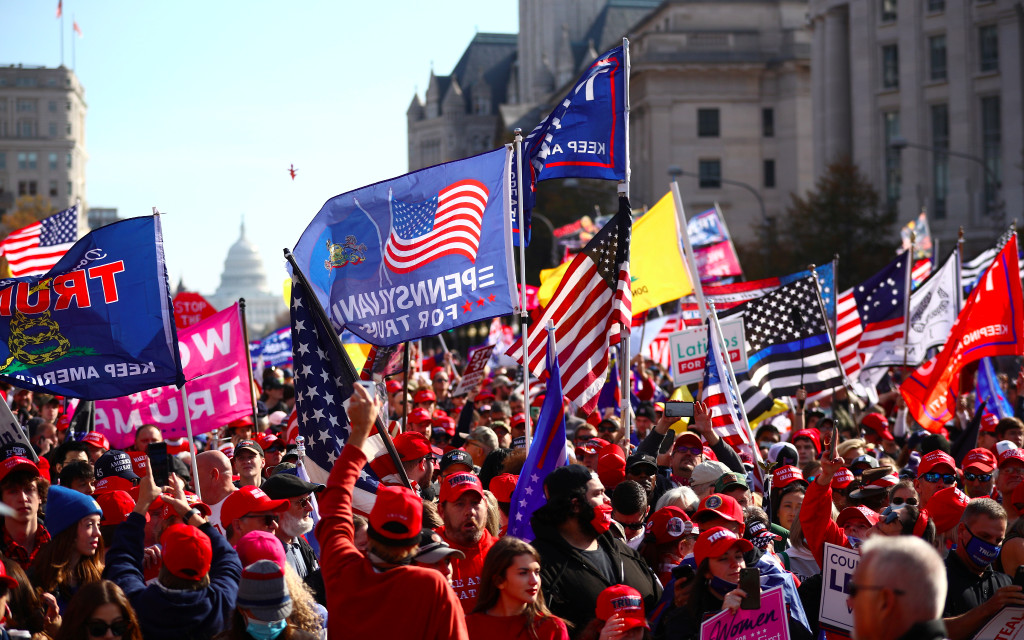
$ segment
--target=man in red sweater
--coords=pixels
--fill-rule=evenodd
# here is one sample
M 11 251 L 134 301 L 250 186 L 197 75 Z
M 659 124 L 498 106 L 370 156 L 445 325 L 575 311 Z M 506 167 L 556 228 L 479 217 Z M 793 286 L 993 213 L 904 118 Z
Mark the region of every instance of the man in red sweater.
M 463 472 L 449 475 L 441 480 L 440 499 L 440 511 L 444 524 L 440 534 L 451 547 L 462 552 L 466 557 L 452 560 L 452 585 L 466 613 L 471 613 L 476 604 L 482 567 L 487 553 L 498 539 L 485 529 L 487 509 L 480 480 L 475 474 Z
M 367 460 L 367 438 L 380 409 L 365 388 L 355 385 L 347 412 L 352 432 L 328 479 L 326 488 L 318 498 L 321 520 L 316 531 L 321 550 L 320 562 L 326 586 L 327 608 L 332 613 L 328 623 L 328 636 L 332 638 L 353 637 L 383 637 L 468 640 L 463 611 L 454 592 L 439 571 L 408 565 L 418 548 L 422 522 L 422 504 L 420 498 L 407 488 L 380 486 L 369 520 L 369 549 L 366 557 L 355 548 L 352 503 L 355 482 Z M 401 602 L 401 615 L 396 615 L 392 604 Z

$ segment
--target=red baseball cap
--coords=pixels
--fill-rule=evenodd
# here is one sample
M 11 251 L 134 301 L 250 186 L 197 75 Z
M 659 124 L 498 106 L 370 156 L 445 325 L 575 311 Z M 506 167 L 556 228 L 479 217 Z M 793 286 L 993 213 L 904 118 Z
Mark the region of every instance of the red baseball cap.
M 968 452 L 963 461 L 963 467 L 964 471 L 971 469 L 978 472 L 985 473 L 989 473 L 996 467 L 997 461 L 995 456 L 990 450 L 983 448 L 975 448 Z
M 24 457 L 18 456 L 12 456 L 0 462 L 0 483 L 11 473 L 17 471 L 30 471 L 34 477 L 39 475 L 39 470 L 36 464 Z
M 475 492 L 483 499 L 483 487 L 478 477 L 472 473 L 462 472 L 451 474 L 441 479 L 441 484 L 439 502 L 453 502 L 457 500 L 465 493 L 471 491 Z
M 509 503 L 519 477 L 520 476 L 507 473 L 503 473 L 493 477 L 490 482 L 488 489 L 499 503 Z
M 447 416 L 442 417 L 434 417 L 431 422 L 433 429 L 439 429 L 451 436 L 455 436 L 455 420 Z
M 994 433 L 999 422 L 999 417 L 991 413 L 985 412 L 981 418 L 980 427 L 980 432 Z
M 653 535 L 657 544 L 678 540 L 684 536 L 699 532 L 697 528 L 681 508 L 674 506 L 666 506 L 654 512 L 646 526 L 646 535 Z
M 251 486 L 245 486 L 229 494 L 224 500 L 221 512 L 221 522 L 225 528 L 230 526 L 237 519 L 247 514 L 270 512 L 278 513 L 287 509 L 289 505 L 289 499 L 273 500 L 259 488 Z
M 940 450 L 936 450 L 930 452 L 922 457 L 918 470 L 918 477 L 923 475 L 943 466 L 948 468 L 948 473 L 956 473 L 956 465 L 954 459 L 948 454 Z
M 12 577 L 8 575 L 2 562 L 0 562 L 0 581 L 10 589 L 12 590 L 17 588 L 19 586 L 17 580 Z
M 229 428 L 234 428 L 238 427 L 251 426 L 253 425 L 253 421 L 251 416 L 245 416 L 230 422 L 227 426 Z
M 148 510 L 151 512 L 159 511 L 160 517 L 164 519 L 176 515 L 174 508 L 168 503 L 163 501 L 158 495 Z M 190 507 L 197 508 L 204 516 L 209 517 L 212 513 L 211 508 L 199 499 L 198 495 L 188 491 L 184 491 L 185 498 Z
M 269 451 L 275 447 L 283 451 L 285 448 L 284 443 L 276 436 L 272 434 L 262 433 L 256 436 L 256 441 L 264 452 Z
M 807 482 L 800 469 L 791 465 L 787 465 L 776 468 L 773 472 L 772 477 L 772 485 L 776 488 L 783 488 L 795 482 L 799 482 L 807 486 Z
M 970 500 L 968 496 L 955 486 L 951 486 L 935 492 L 928 501 L 926 510 L 935 524 L 937 535 L 953 528 L 959 523 Z
M 604 486 L 609 492 L 625 480 L 626 468 L 626 462 L 619 448 L 615 445 L 611 445 L 602 449 L 599 454 L 597 465 L 597 470 L 598 478 Z M 618 455 L 614 452 L 609 450 L 611 448 L 618 449 Z
M 846 507 L 841 511 L 836 520 L 836 525 L 841 528 L 850 520 L 856 518 L 862 518 L 871 526 L 877 524 L 880 518 L 880 514 L 863 505 Z
M 440 366 L 434 367 L 431 371 L 431 380 L 435 380 L 439 374 L 445 373 L 445 368 Z
M 745 553 L 753 548 L 752 542 L 737 535 L 725 527 L 715 527 L 701 533 L 695 545 L 693 551 L 695 560 L 698 566 L 706 559 L 720 556 L 737 545 Z
M 873 431 L 882 438 L 890 441 L 895 439 L 889 428 L 889 423 L 886 417 L 880 413 L 872 413 L 866 415 L 861 421 L 862 425 Z
M 797 431 L 790 437 L 790 442 L 794 444 L 796 440 L 801 438 L 810 440 L 814 446 L 817 453 L 821 454 L 821 445 L 819 437 L 819 432 L 815 429 L 804 429 Z
M 703 443 L 699 435 L 690 431 L 686 431 L 679 435 L 676 439 L 673 445 L 673 452 L 683 446 L 688 446 L 698 448 L 703 448 Z
M 102 434 L 96 431 L 92 431 L 87 433 L 81 438 L 81 442 L 94 446 L 104 451 L 108 451 L 110 448 L 109 440 Z
M 998 468 L 1002 468 L 1007 463 L 1011 461 L 1015 461 L 1024 465 L 1024 449 L 1015 448 L 1013 449 L 1008 449 L 999 454 L 998 459 Z
M 699 524 L 711 516 L 720 517 L 725 519 L 743 525 L 745 521 L 743 510 L 735 499 L 730 495 L 713 493 L 705 497 L 701 502 L 697 511 L 694 515 L 693 519 Z
M 408 417 L 408 422 L 411 424 L 417 424 L 427 422 L 431 422 L 432 418 L 430 412 L 422 408 L 416 408 L 411 411 Z
M 417 543 L 420 538 L 422 523 L 422 499 L 408 487 L 380 485 L 369 519 L 370 528 L 369 535 L 379 542 L 394 546 L 409 546 Z
M 609 442 L 601 438 L 593 438 L 577 446 L 577 451 L 590 455 L 597 454 L 610 444 Z
M 639 591 L 627 585 L 618 584 L 608 587 L 599 594 L 596 605 L 595 616 L 600 620 L 606 621 L 617 613 L 624 624 L 624 630 L 640 627 L 650 629 L 646 619 L 643 599 Z
M 118 525 L 124 522 L 136 506 L 136 502 L 127 491 L 115 490 L 109 492 L 93 495 L 102 510 L 101 525 Z M 149 520 L 148 512 L 145 517 Z
M 388 394 L 391 394 L 399 392 L 402 390 L 402 384 L 400 381 L 392 379 L 387 381 L 386 386 L 386 390 Z
M 487 391 L 484 391 L 479 393 L 475 396 L 473 400 L 475 404 L 486 403 L 495 399 L 495 395 Z
M 436 402 L 436 397 L 433 391 L 428 389 L 421 389 L 414 394 L 413 401 L 415 403 Z
M 515 414 L 511 418 L 510 423 L 511 429 L 521 425 L 525 425 L 526 419 L 524 413 L 520 412 Z
M 203 578 L 209 571 L 212 560 L 212 546 L 209 537 L 204 533 L 195 527 L 183 524 L 173 524 L 164 531 L 160 538 L 164 566 L 175 576 L 197 581 Z
M 845 489 L 851 485 L 856 479 L 852 472 L 844 467 L 837 471 L 832 480 L 830 485 L 833 490 L 838 489 Z

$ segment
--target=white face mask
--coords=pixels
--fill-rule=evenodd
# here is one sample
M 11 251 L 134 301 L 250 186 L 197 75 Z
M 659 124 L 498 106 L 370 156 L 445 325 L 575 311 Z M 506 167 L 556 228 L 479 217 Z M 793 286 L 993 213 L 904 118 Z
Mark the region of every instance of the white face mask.
M 314 522 L 311 516 L 307 516 L 299 518 L 286 511 L 280 514 L 279 523 L 279 527 L 283 533 L 289 537 L 299 537 L 311 531 L 314 526 Z

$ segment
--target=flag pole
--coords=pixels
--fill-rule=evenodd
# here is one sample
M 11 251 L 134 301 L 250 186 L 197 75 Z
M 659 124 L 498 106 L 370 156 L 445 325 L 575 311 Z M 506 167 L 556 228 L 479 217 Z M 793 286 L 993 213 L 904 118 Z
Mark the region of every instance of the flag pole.
M 523 139 L 521 128 L 515 128 L 516 184 L 517 211 L 519 223 L 520 300 L 519 304 L 520 318 L 520 336 L 522 341 L 524 390 L 523 395 L 525 426 L 525 439 L 526 449 L 529 450 L 532 432 L 532 424 L 530 412 L 530 379 L 529 356 L 530 346 L 528 336 L 529 317 L 526 308 L 525 265 L 525 219 L 523 189 L 523 169 L 522 162 L 523 154 L 522 143 Z
M 620 414 L 623 431 L 627 444 L 627 452 L 633 421 L 631 397 L 632 381 L 632 375 L 630 355 L 631 326 L 624 326 L 620 328 L 621 334 L 619 348 L 619 356 L 621 363 L 620 372 Z M 625 180 L 618 185 L 619 195 L 629 200 L 630 194 L 629 132 L 629 122 L 630 102 L 629 98 L 630 84 L 630 70 L 629 39 L 623 36 L 622 43 L 624 64 L 623 85 L 624 128 L 625 132 L 624 144 L 625 152 Z M 630 224 L 632 227 L 632 214 L 630 209 Z M 627 257 L 631 252 L 627 247 Z M 631 232 L 629 236 L 631 242 Z
M 688 232 L 686 216 L 679 189 L 677 178 L 683 171 L 678 167 L 672 166 L 668 172 L 671 177 L 670 187 L 672 192 L 678 224 L 680 225 L 680 233 L 683 243 L 687 271 L 697 299 L 701 320 L 706 323 L 708 317 L 708 313 L 701 283 Z
M 852 388 L 852 384 L 847 375 L 835 347 L 835 342 L 827 330 L 826 335 L 829 341 L 829 345 L 834 355 L 841 374 L 846 386 Z M 816 273 L 812 268 L 812 274 L 815 285 L 815 291 L 818 305 L 823 317 L 827 317 L 823 301 L 821 295 L 821 284 L 817 277 Z
M 406 341 L 403 347 L 403 378 L 402 401 L 402 433 L 406 432 L 408 428 L 409 398 L 408 390 L 410 381 L 410 353 L 411 349 L 410 342 Z
M 904 318 L 904 335 L 903 358 L 903 373 L 905 376 L 908 363 L 909 332 L 910 326 L 910 298 L 912 282 L 911 274 L 913 267 L 916 238 L 916 233 L 913 229 L 910 234 L 911 245 L 907 252 L 907 261 L 905 279 Z
M 961 279 L 961 272 L 963 261 L 964 227 L 960 226 L 958 232 L 958 237 L 956 250 L 957 256 L 957 266 L 955 274 L 957 313 L 958 315 L 963 306 L 963 291 Z
M 343 348 L 339 335 L 334 329 L 323 307 L 313 293 L 313 290 L 307 278 L 299 266 L 294 256 L 286 247 L 283 251 L 286 259 L 293 269 L 293 273 L 313 299 L 309 305 L 314 315 L 319 321 L 342 365 L 346 369 L 345 373 L 354 381 L 359 379 L 350 360 Z M 400 457 L 383 420 L 379 411 L 376 422 L 376 427 L 404 486 L 411 489 L 412 485 L 405 471 Z
M 249 345 L 249 339 L 246 315 L 246 303 L 244 297 L 238 300 L 239 308 L 240 318 L 247 357 L 246 359 L 248 371 L 248 375 L 250 402 L 252 410 L 253 428 L 255 433 L 258 426 L 258 418 L 257 397 L 255 391 L 255 384 L 251 362 L 251 353 Z
M 180 389 L 183 411 L 185 417 L 186 429 L 191 457 L 191 469 L 193 478 L 193 487 L 199 500 L 203 500 L 200 487 L 197 463 L 197 451 L 193 435 L 191 418 L 191 414 L 186 391 L 186 385 L 182 385 Z

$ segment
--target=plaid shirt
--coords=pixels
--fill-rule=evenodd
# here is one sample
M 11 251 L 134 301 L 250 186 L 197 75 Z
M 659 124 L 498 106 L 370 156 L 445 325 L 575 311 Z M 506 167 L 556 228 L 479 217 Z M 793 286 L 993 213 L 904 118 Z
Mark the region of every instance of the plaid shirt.
M 11 536 L 6 527 L 0 527 L 2 531 L 2 540 L 0 540 L 0 553 L 16 562 L 25 570 L 29 569 L 40 548 L 51 540 L 51 536 L 44 526 L 39 525 L 36 534 L 36 543 L 31 554 Z

